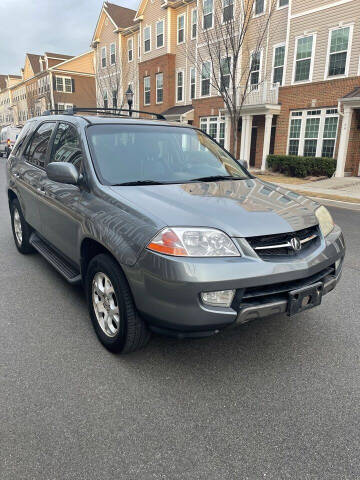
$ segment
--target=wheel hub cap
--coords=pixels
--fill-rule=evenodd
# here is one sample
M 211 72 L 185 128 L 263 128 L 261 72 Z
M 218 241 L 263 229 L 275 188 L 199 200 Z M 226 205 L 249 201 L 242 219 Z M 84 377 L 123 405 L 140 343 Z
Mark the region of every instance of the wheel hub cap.
M 114 337 L 118 333 L 120 326 L 120 317 L 118 304 L 113 285 L 107 275 L 99 271 L 94 277 L 92 285 L 92 301 L 95 314 L 100 327 L 105 334 L 110 337 Z
M 22 243 L 22 229 L 20 216 L 17 208 L 14 209 L 13 217 L 13 221 L 15 236 L 18 243 L 20 246 Z

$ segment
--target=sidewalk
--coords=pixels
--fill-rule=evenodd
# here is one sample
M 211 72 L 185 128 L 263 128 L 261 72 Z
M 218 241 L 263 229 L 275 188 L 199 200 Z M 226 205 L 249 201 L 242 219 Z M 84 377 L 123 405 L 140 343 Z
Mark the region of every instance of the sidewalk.
M 347 202 L 360 203 L 360 177 L 331 178 L 323 180 L 306 182 L 302 183 L 300 181 L 295 183 L 286 183 L 286 177 L 284 177 L 284 181 L 279 181 L 278 177 L 271 181 L 271 175 L 259 175 L 259 178 L 281 186 L 287 189 L 292 190 L 305 195 L 334 200 Z

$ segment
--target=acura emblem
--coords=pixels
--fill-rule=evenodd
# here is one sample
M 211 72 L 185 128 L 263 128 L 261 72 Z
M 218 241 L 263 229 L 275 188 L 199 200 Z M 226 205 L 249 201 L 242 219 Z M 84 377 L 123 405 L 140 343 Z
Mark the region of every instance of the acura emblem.
M 301 248 L 301 243 L 299 239 L 300 238 L 294 237 L 292 239 L 291 237 L 290 244 L 291 248 L 295 251 L 299 251 Z

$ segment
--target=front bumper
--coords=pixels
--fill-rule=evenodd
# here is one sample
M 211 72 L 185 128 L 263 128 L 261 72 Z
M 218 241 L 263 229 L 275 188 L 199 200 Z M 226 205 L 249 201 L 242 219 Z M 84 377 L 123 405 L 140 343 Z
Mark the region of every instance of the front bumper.
M 176 336 L 202 336 L 212 334 L 228 326 L 245 323 L 251 320 L 285 312 L 287 308 L 287 292 L 293 289 L 295 285 L 311 284 L 312 280 L 324 282 L 324 294 L 330 292 L 336 285 L 340 278 L 342 260 L 345 253 L 344 239 L 339 227 L 335 227 L 333 231 L 326 239 L 322 238 L 319 244 L 311 251 L 287 260 L 265 261 L 253 255 L 245 254 L 241 257 L 221 258 L 190 258 L 161 255 L 145 250 L 135 267 L 124 267 L 137 308 L 146 319 L 153 330 Z M 234 301 L 230 308 L 204 306 L 200 299 L 200 292 L 223 290 L 236 289 Z M 249 299 L 249 292 L 257 291 L 253 298 Z M 278 285 L 282 287 L 271 293 L 272 289 Z M 335 263 L 340 260 L 340 265 L 335 270 Z M 266 294 L 259 293 L 262 288 Z

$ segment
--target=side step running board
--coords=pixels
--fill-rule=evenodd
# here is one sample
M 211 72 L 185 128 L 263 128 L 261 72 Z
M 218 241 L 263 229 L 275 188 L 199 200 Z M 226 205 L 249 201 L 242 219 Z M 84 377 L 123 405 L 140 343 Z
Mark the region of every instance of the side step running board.
M 30 236 L 30 242 L 33 247 L 56 269 L 68 282 L 72 284 L 76 284 L 81 282 L 81 276 L 79 271 L 74 268 L 71 264 L 60 255 L 49 245 L 41 239 L 34 233 Z

